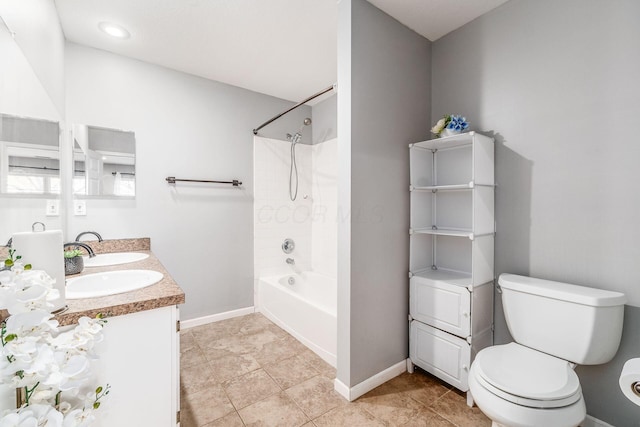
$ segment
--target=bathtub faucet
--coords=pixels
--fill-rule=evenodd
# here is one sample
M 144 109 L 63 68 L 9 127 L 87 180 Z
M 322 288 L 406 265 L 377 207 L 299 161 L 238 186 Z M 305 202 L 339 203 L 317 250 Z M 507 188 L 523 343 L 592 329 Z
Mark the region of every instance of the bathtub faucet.
M 295 263 L 294 259 L 291 258 L 287 258 L 286 261 L 286 263 L 290 265 L 294 265 Z

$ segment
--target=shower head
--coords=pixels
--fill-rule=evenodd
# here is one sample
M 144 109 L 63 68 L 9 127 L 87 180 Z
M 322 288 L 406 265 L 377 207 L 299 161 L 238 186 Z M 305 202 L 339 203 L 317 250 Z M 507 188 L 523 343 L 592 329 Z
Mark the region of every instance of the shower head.
M 287 135 L 287 139 L 294 143 L 294 144 L 299 142 L 301 140 L 302 136 L 302 132 L 305 126 L 309 126 L 312 122 L 311 118 L 306 117 L 303 121 L 303 124 L 294 135 L 292 135 L 288 133 Z

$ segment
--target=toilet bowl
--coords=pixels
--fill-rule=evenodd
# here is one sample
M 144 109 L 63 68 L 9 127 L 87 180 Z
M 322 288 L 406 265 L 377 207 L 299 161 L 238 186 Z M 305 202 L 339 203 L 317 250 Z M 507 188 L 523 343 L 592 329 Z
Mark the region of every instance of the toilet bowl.
M 621 337 L 625 295 L 620 293 L 515 275 L 504 274 L 499 277 L 505 319 L 515 342 L 485 348 L 476 355 L 469 373 L 469 389 L 475 403 L 493 422 L 493 426 L 524 427 L 576 427 L 586 418 L 586 408 L 578 376 L 573 369 L 576 364 L 600 364 L 610 361 L 617 351 Z
M 585 419 L 586 409 L 578 378 L 569 362 L 514 343 L 490 347 L 479 353 L 472 365 L 469 375 L 469 385 L 474 401 L 495 424 L 513 427 L 560 427 L 577 426 Z

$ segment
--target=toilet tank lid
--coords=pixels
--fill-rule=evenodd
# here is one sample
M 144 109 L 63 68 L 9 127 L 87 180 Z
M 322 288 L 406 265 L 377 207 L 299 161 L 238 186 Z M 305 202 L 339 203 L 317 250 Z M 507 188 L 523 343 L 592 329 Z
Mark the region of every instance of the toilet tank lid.
M 627 298 L 623 293 L 552 281 L 505 273 L 500 275 L 498 283 L 504 289 L 509 289 L 514 291 L 532 294 L 554 299 L 571 302 L 584 305 L 601 307 L 625 305 Z

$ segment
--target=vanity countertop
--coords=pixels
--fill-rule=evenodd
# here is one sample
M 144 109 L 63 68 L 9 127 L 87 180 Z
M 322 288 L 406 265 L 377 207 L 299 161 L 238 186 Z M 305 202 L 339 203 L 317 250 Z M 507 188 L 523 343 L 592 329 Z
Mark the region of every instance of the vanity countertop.
M 111 271 L 135 269 L 145 269 L 158 271 L 164 275 L 163 279 L 156 284 L 140 289 L 124 293 L 101 297 L 82 299 L 67 300 L 68 309 L 55 317 L 61 325 L 68 325 L 76 323 L 81 316 L 95 317 L 99 312 L 108 317 L 117 316 L 174 305 L 185 303 L 185 294 L 150 250 L 150 239 L 124 239 L 99 242 L 95 241 L 86 241 L 82 242 L 89 244 L 96 253 L 129 252 L 140 252 L 149 254 L 148 258 L 140 261 L 124 264 L 101 267 L 87 267 L 79 274 L 66 277 L 68 279 L 105 271 Z

